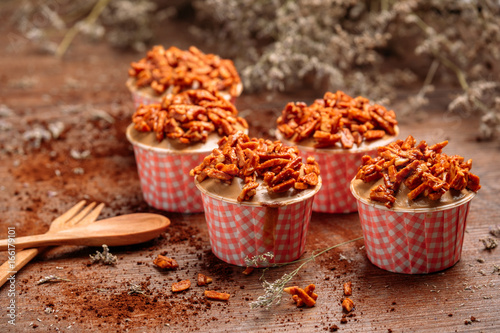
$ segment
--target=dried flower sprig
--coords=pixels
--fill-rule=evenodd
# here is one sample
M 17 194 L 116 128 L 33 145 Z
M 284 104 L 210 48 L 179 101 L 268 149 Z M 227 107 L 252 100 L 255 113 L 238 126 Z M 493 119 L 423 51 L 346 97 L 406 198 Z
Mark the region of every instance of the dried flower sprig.
M 57 276 L 53 275 L 49 275 L 39 280 L 36 284 L 38 285 L 51 282 L 59 282 L 64 281 L 69 282 L 72 280 L 67 279 Z
M 275 264 L 265 269 L 260 279 L 263 280 L 264 295 L 259 296 L 257 300 L 249 304 L 252 309 L 259 308 L 264 308 L 268 309 L 273 305 L 278 305 L 281 301 L 283 290 L 288 282 L 292 280 L 302 268 L 304 266 L 311 261 L 315 260 L 319 256 L 331 250 L 344 245 L 363 239 L 363 237 L 359 237 L 354 239 L 328 247 L 306 258 L 296 260 L 291 262 Z M 289 273 L 286 273 L 280 278 L 271 283 L 266 280 L 264 276 L 266 271 L 270 268 L 281 267 L 301 262 L 302 262 L 298 267 Z M 264 260 L 267 253 L 262 256 Z
M 135 284 L 131 284 L 128 293 L 130 295 L 137 294 L 141 294 L 145 296 L 149 296 L 147 295 L 146 295 L 145 291 L 143 291 L 139 285 Z
M 263 253 L 265 254 L 255 256 L 251 258 L 247 257 L 244 259 L 247 266 L 252 267 L 268 266 L 270 260 L 274 258 L 274 253 L 270 252 Z
M 105 243 L 101 246 L 103 247 L 103 251 L 102 252 L 96 251 L 96 255 L 89 255 L 92 263 L 98 262 L 102 262 L 103 264 L 112 265 L 116 264 L 117 262 L 117 256 L 114 255 L 109 252 L 109 248 Z
M 488 237 L 484 239 L 480 239 L 480 240 L 483 244 L 486 250 L 491 250 L 497 247 L 498 245 L 498 241 L 490 237 Z
M 490 234 L 498 238 L 500 238 L 500 225 L 497 225 L 493 227 L 490 226 L 489 231 Z

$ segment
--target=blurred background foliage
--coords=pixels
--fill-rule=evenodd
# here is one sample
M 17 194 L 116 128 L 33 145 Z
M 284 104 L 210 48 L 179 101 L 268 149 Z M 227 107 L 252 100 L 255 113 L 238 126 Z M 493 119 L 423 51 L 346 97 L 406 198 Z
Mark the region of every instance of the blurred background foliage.
M 244 83 L 245 92 L 274 91 L 290 92 L 306 88 L 336 91 L 343 90 L 352 95 L 362 95 L 388 105 L 398 91 L 408 88 L 412 92 L 398 112 L 399 117 L 415 113 L 429 103 L 428 96 L 436 87 L 455 87 L 457 92 L 448 102 L 448 111 L 467 116 L 474 114 L 482 118 L 478 136 L 483 139 L 498 138 L 500 129 L 500 1 L 496 0 L 296 0 L 165 0 L 161 1 L 131 0 L 25 0 L 16 2 L 16 9 L 9 21 L 23 37 L 29 40 L 41 51 L 63 57 L 76 35 L 84 35 L 91 41 L 106 41 L 114 47 L 143 53 L 158 41 L 154 33 L 167 21 L 181 21 L 187 23 L 187 32 L 199 41 L 198 47 L 203 51 L 205 47 L 234 60 Z

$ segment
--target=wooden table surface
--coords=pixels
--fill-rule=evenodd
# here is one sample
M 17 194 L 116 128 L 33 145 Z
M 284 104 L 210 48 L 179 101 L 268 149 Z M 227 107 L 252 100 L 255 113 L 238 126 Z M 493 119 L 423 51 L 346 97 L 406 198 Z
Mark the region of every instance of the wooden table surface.
M 437 90 L 422 120 L 400 119 L 401 139 L 410 134 L 417 139 L 433 143 L 446 139 L 451 142 L 444 152 L 474 159 L 473 172 L 480 176 L 482 188 L 472 203 L 468 220 L 461 260 L 452 268 L 429 275 L 406 275 L 387 272 L 376 267 L 367 259 L 362 239 L 332 250 L 306 265 L 292 280 L 291 285 L 305 286 L 314 282 L 319 296 L 316 307 L 300 309 L 294 306 L 289 295 L 285 294 L 281 304 L 270 309 L 250 309 L 249 304 L 263 294 L 259 270 L 248 276 L 242 274 L 243 268 L 223 263 L 211 254 L 204 214 L 177 214 L 149 209 L 142 199 L 133 153 L 123 133 L 131 113 L 132 103 L 124 84 L 128 64 L 138 55 L 116 52 L 101 44 L 77 43 L 62 63 L 48 55 L 39 55 L 28 44 L 12 48 L 5 33 L 1 38 L 5 52 L 0 53 L 0 72 L 2 76 L 0 102 L 13 110 L 16 114 L 0 118 L 12 125 L 13 129 L 0 131 L 2 142 L 0 153 L 0 237 L 6 237 L 8 226 L 16 227 L 16 237 L 45 231 L 51 220 L 83 198 L 106 203 L 102 217 L 146 211 L 163 214 L 171 219 L 172 225 L 164 236 L 146 244 L 111 249 L 119 258 L 117 266 L 90 264 L 88 255 L 99 249 L 83 247 L 61 247 L 37 258 L 16 275 L 15 296 L 11 297 L 8 283 L 0 289 L 0 331 L 57 331 L 80 332 L 96 331 L 163 332 L 275 332 L 292 331 L 317 332 L 333 330 L 334 325 L 344 332 L 500 332 L 500 274 L 494 272 L 494 265 L 500 265 L 500 248 L 486 251 L 480 239 L 488 236 L 489 228 L 500 222 L 500 142 L 477 142 L 478 118 L 465 114 L 449 114 L 443 101 L 451 94 L 448 90 Z M 358 214 L 313 214 L 307 239 L 305 258 L 318 250 L 362 236 Z M 287 101 L 304 99 L 308 102 L 324 92 L 309 92 L 296 95 L 242 95 L 236 105 L 253 127 L 251 135 L 268 135 L 280 110 Z M 25 149 L 25 154 L 7 147 L 27 146 L 22 139 L 23 131 L 38 124 L 44 125 L 58 119 L 72 126 L 60 140 L 39 149 Z M 203 288 L 195 286 L 181 295 L 172 295 L 170 285 L 177 280 L 194 279 L 199 272 L 212 276 L 214 289 L 231 293 L 229 303 L 203 301 Z M 354 313 L 342 324 L 342 284 L 349 281 L 353 284 Z M 163 272 L 153 267 L 152 260 L 159 252 L 174 257 L 181 265 L 177 271 Z M 74 148 L 91 150 L 93 156 L 87 160 L 74 160 L 69 155 L 68 145 L 80 139 L 85 144 Z M 272 281 L 293 270 L 297 265 L 267 270 L 265 279 Z M 39 279 L 52 273 L 72 281 L 51 284 L 35 285 Z M 94 120 L 90 110 L 103 110 L 116 119 L 112 124 Z M 14 297 L 16 304 L 16 326 L 9 325 L 6 307 Z M 147 295 L 128 295 L 130 284 L 142 284 Z M 162 42 L 186 47 L 186 41 L 169 39 Z M 84 175 L 70 173 L 76 167 L 83 167 Z M 92 141 L 85 138 L 86 129 L 91 133 Z M 59 152 L 58 156 L 51 159 L 51 150 Z M 93 128 L 98 128 L 102 136 L 93 134 Z M 75 108 L 75 112 L 66 112 L 69 107 Z M 466 324 L 473 316 L 476 320 Z

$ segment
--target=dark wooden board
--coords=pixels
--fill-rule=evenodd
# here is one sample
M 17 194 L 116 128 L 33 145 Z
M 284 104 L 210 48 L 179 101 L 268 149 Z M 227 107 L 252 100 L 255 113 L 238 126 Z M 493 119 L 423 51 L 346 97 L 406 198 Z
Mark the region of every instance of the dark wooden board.
M 98 249 L 82 247 L 59 248 L 37 258 L 16 276 L 16 331 L 86 331 L 174 332 L 186 331 L 231 332 L 327 331 L 334 325 L 347 332 L 427 332 L 500 331 L 500 274 L 492 274 L 494 264 L 500 265 L 500 249 L 486 251 L 479 239 L 488 236 L 488 228 L 500 222 L 500 142 L 477 142 L 477 116 L 448 114 L 444 102 L 455 90 L 437 89 L 422 121 L 409 116 L 401 120 L 401 138 L 409 134 L 432 143 L 447 139 L 451 141 L 445 152 L 474 159 L 473 171 L 481 177 L 482 188 L 471 206 L 461 260 L 453 267 L 442 272 L 425 275 L 402 275 L 381 270 L 368 262 L 362 240 L 334 249 L 306 265 L 292 281 L 294 285 L 315 284 L 319 295 L 317 306 L 307 309 L 297 309 L 285 293 L 281 304 L 269 310 L 251 310 L 248 304 L 263 293 L 259 269 L 249 276 L 242 275 L 243 269 L 223 263 L 211 254 L 204 214 L 185 215 L 162 212 L 173 221 L 165 236 L 147 244 L 111 249 L 120 259 L 115 267 L 89 263 L 88 255 Z M 15 112 L 15 116 L 0 118 L 12 125 L 12 129 L 0 131 L 0 237 L 7 237 L 7 226 L 14 226 L 18 236 L 46 231 L 51 220 L 83 198 L 107 203 L 102 217 L 151 210 L 142 199 L 133 153 L 123 134 L 132 110 L 132 102 L 124 84 L 128 64 L 138 55 L 114 51 L 104 44 L 91 44 L 78 39 L 63 61 L 37 53 L 29 43 L 12 46 L 13 32 L 5 27 L 0 42 L 0 104 L 5 104 Z M 324 92 L 308 91 L 290 95 L 274 94 L 245 95 L 238 99 L 237 106 L 250 123 L 252 136 L 268 136 L 278 114 L 287 101 L 302 100 L 309 102 Z M 307 240 L 306 257 L 320 249 L 362 236 L 358 214 L 313 214 Z M 205 304 L 202 287 L 194 286 L 184 294 L 172 295 L 169 285 L 178 280 L 195 278 L 198 271 L 214 277 L 213 288 L 231 293 L 230 302 Z M 62 138 L 34 150 L 21 138 L 27 129 L 57 120 L 70 124 Z M 352 281 L 356 308 L 346 324 L 341 324 L 342 283 Z M 176 272 L 162 272 L 153 267 L 152 260 L 160 252 L 176 258 L 181 266 Z M 0 331 L 10 331 L 6 307 L 11 298 L 7 284 L 0 291 Z M 267 271 L 265 277 L 270 283 L 298 266 L 294 265 Z M 51 273 L 72 280 L 55 284 L 36 285 L 36 281 Z M 92 151 L 90 160 L 75 160 L 69 157 L 71 148 Z M 130 284 L 146 283 L 147 295 L 127 296 Z M 115 118 L 113 125 L 93 118 L 94 109 L 104 110 Z M 187 46 L 189 42 L 170 34 L 158 42 Z M 26 148 L 24 153 L 6 151 L 9 146 Z M 76 175 L 71 171 L 78 167 L 84 168 L 84 175 Z M 472 316 L 478 319 L 469 325 L 464 324 Z M 57 156 L 51 156 L 49 151 L 57 151 Z M 134 302 L 143 297 L 143 303 Z M 55 176 L 58 169 L 63 175 Z

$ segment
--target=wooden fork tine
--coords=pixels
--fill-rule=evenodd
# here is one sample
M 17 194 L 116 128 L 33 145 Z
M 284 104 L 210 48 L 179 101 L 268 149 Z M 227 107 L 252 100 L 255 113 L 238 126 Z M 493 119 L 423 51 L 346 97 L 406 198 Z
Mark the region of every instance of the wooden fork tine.
M 86 201 L 82 200 L 75 205 L 67 211 L 52 221 L 52 222 L 49 228 L 54 229 L 52 228 L 57 228 L 75 216 L 80 209 L 85 205 Z
M 84 200 L 83 200 L 79 202 L 67 211 L 55 219 L 54 221 L 67 221 L 74 217 L 77 212 L 85 205 L 86 201 Z
M 97 207 L 85 216 L 84 218 L 79 221 L 76 222 L 72 225 L 77 225 L 75 224 L 81 225 L 85 225 L 91 223 L 92 223 L 96 220 L 99 215 L 101 211 L 104 207 L 105 206 L 104 203 L 100 203 Z
M 82 209 L 79 213 L 69 220 L 65 222 L 65 225 L 70 226 L 74 225 L 84 218 L 94 207 L 97 204 L 94 202 L 92 202 Z

